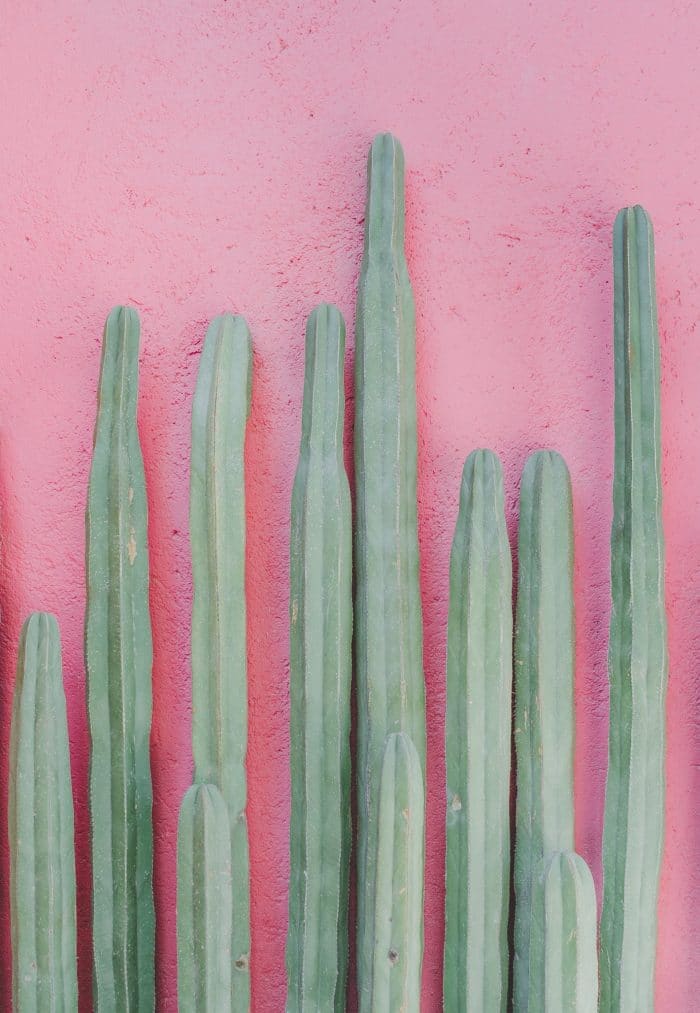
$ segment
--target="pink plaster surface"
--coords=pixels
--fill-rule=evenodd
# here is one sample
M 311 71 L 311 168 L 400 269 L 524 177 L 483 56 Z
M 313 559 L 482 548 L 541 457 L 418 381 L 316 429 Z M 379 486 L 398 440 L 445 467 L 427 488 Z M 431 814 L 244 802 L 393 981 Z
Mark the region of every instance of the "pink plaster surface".
M 149 495 L 154 647 L 153 765 L 159 1011 L 176 1011 L 175 876 L 177 810 L 191 776 L 189 638 L 191 579 L 187 533 L 189 417 L 198 355 L 208 318 L 226 308 L 247 315 L 255 340 L 254 394 L 247 450 L 250 699 L 249 812 L 253 885 L 253 988 L 255 1013 L 283 1011 L 288 857 L 288 514 L 299 437 L 305 316 L 320 299 L 338 302 L 352 330 L 362 235 L 366 151 L 375 131 L 391 129 L 403 140 L 407 161 L 407 251 L 417 302 L 420 516 L 428 721 L 428 823 L 423 1010 L 440 1009 L 443 882 L 445 648 L 448 558 L 463 458 L 474 446 L 490 445 L 504 461 L 510 530 L 514 535 L 520 470 L 528 451 L 546 445 L 564 453 L 572 473 L 576 531 L 577 657 L 577 844 L 599 881 L 606 739 L 612 449 L 611 228 L 618 207 L 641 201 L 655 219 L 663 381 L 664 478 L 670 659 L 667 832 L 659 915 L 657 1009 L 663 1013 L 698 1010 L 700 981 L 700 360 L 696 331 L 700 310 L 700 129 L 696 99 L 700 11 L 694 4 L 639 0 L 614 3 L 414 2 L 250 2 L 5 0 L 0 37 L 0 180 L 0 535 L 0 762 L 5 772 L 14 663 L 20 624 L 30 608 L 52 609 L 61 622 L 72 751 L 78 855 L 81 1010 L 90 1009 L 87 741 L 82 650 L 84 514 L 103 320 L 111 305 L 126 301 L 140 310 L 143 332 L 140 421 Z M 8 935 L 6 776 L 0 780 L 0 927 Z M 0 1009 L 10 1006 L 9 950 L 0 948 Z

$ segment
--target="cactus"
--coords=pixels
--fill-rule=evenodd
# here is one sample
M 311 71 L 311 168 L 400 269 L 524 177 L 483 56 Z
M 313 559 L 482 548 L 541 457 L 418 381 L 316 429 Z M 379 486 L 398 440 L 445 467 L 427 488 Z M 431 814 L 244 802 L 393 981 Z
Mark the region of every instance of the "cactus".
M 573 762 L 574 758 L 574 619 L 573 596 L 573 534 L 571 484 L 566 464 L 559 455 L 548 450 L 531 455 L 524 468 L 521 487 L 518 545 L 519 564 L 515 642 L 515 739 L 517 779 L 514 873 L 515 901 L 514 940 L 514 1010 L 527 1010 L 529 955 L 531 881 L 538 863 L 553 850 L 574 850 Z
M 413 743 L 405 733 L 393 733 L 387 737 L 382 762 L 379 795 L 376 870 L 376 889 L 374 894 L 372 987 L 369 1008 L 374 1013 L 417 1013 L 420 1009 L 424 843 L 424 794 L 421 762 Z
M 186 792 L 181 805 L 178 829 L 177 918 L 178 966 L 178 1003 L 180 1009 L 189 1013 L 218 1013 L 231 1007 L 231 988 L 232 966 L 231 954 L 232 902 L 230 831 L 228 808 L 222 795 L 215 785 L 195 784 Z
M 358 986 L 361 1011 L 366 1009 L 371 989 L 379 779 L 385 738 L 391 732 L 405 731 L 411 737 L 423 768 L 425 760 L 425 713 L 416 503 L 415 323 L 412 295 L 404 253 L 404 157 L 398 141 L 389 134 L 376 136 L 369 153 L 364 252 L 358 291 L 355 365 L 356 592 L 354 614 L 358 720 Z
M 65 698 L 63 689 L 59 629 L 54 615 L 34 613 L 26 620 L 21 633 L 12 717 L 8 808 L 9 820 L 11 932 L 13 971 L 13 1009 L 18 1013 L 73 1013 L 78 1007 L 76 959 L 76 901 L 72 796 Z
M 201 356 L 193 404 L 190 507 L 190 531 L 194 593 L 192 619 L 193 748 L 196 780 L 216 784 L 224 797 L 230 815 L 233 906 L 232 911 L 232 1010 L 249 1009 L 250 993 L 249 861 L 246 810 L 247 685 L 246 673 L 244 440 L 251 399 L 252 351 L 250 333 L 243 318 L 225 314 L 214 319 L 208 328 Z
M 598 996 L 598 972 L 596 946 L 596 899 L 592 875 L 585 861 L 574 852 L 554 852 L 541 862 L 533 878 L 532 889 L 529 986 L 529 1013 L 596 1013 Z
M 139 318 L 133 309 L 118 306 L 109 314 L 104 331 L 97 414 L 87 510 L 87 592 L 86 637 L 87 700 L 91 746 L 90 793 L 93 895 L 93 985 L 95 1004 L 99 1010 L 152 1011 L 154 1007 L 154 912 L 152 886 L 152 796 L 149 752 L 152 648 L 148 588 L 147 510 L 143 465 L 136 424 L 139 335 Z
M 289 921 L 286 958 L 288 978 L 287 1011 L 344 1010 L 348 940 L 347 933 L 348 869 L 350 846 L 350 750 L 349 746 L 352 602 L 350 493 L 343 459 L 345 325 L 336 307 L 323 305 L 310 314 L 306 332 L 306 360 L 300 456 L 292 496 L 290 630 L 291 652 L 291 755 L 292 792 Z
M 664 833 L 664 804 L 665 704 L 668 673 L 664 581 L 664 550 L 661 509 L 659 390 L 659 353 L 655 293 L 653 235 L 650 219 L 642 207 L 625 208 L 617 215 L 614 231 L 615 460 L 613 489 L 612 562 L 612 606 L 609 646 L 610 705 L 609 754 L 603 841 L 603 898 L 601 924 L 601 1013 L 644 1013 L 653 1009 L 658 885 Z
M 497 457 L 489 451 L 477 450 L 468 457 L 463 470 L 459 513 L 451 554 L 447 662 L 446 766 L 447 770 L 446 881 L 444 985 L 444 1008 L 453 1011 L 506 1011 L 508 990 L 508 923 L 510 880 L 510 827 L 512 635 L 512 563 L 505 521 L 502 470 Z

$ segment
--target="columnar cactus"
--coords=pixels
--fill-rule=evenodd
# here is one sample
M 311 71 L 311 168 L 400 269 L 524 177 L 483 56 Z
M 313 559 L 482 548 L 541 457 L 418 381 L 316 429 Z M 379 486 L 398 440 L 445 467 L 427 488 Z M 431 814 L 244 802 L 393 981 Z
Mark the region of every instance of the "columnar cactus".
M 287 949 L 287 1012 L 344 1010 L 348 940 L 347 929 L 348 867 L 350 852 L 350 699 L 352 611 L 351 510 L 349 489 L 343 458 L 345 324 L 337 308 L 324 304 L 310 314 L 306 332 L 306 360 L 300 456 L 292 496 L 290 630 L 291 654 L 291 871 Z
M 231 986 L 232 968 L 231 951 L 232 905 L 230 832 L 228 808 L 217 786 L 199 783 L 192 786 L 184 796 L 181 806 L 178 829 L 177 918 L 178 964 L 178 1002 L 180 1010 L 190 1013 L 218 1013 L 231 1008 Z
M 368 1008 L 374 1013 L 419 1013 L 421 984 L 424 841 L 424 799 L 423 776 L 420 759 L 409 737 L 404 733 L 392 733 L 386 740 L 380 777 L 376 866 L 376 889 L 374 894 L 372 990 Z
M 367 1010 L 372 988 L 373 915 L 375 900 L 379 781 L 385 736 L 403 730 L 412 739 L 423 767 L 425 752 L 425 709 L 416 506 L 415 324 L 413 301 L 404 252 L 404 158 L 399 142 L 388 133 L 376 137 L 369 152 L 365 243 L 358 293 L 355 363 L 355 459 L 356 505 L 355 546 L 356 587 L 354 616 L 358 717 L 358 982 L 361 1011 Z
M 476 450 L 466 460 L 462 480 L 459 513 L 451 552 L 447 661 L 446 759 L 447 772 L 446 885 L 444 981 L 444 1008 L 453 1011 L 506 1011 L 508 990 L 508 923 L 510 879 L 511 690 L 512 682 L 512 563 L 505 521 L 502 470 L 497 457 L 488 450 Z
M 94 998 L 98 1010 L 152 1011 L 154 1007 L 154 911 L 152 885 L 152 796 L 149 745 L 152 703 L 151 679 L 152 651 L 148 586 L 147 508 L 143 465 L 136 424 L 139 340 L 139 321 L 135 310 L 119 306 L 108 315 L 104 333 L 93 456 L 87 508 L 87 594 L 86 639 L 87 698 L 91 746 L 90 789 L 93 895 Z
M 193 405 L 190 507 L 190 532 L 194 592 L 192 622 L 193 748 L 196 780 L 218 785 L 230 812 L 233 905 L 232 910 L 232 1010 L 248 1010 L 250 995 L 249 863 L 246 812 L 247 685 L 246 648 L 244 447 L 251 395 L 252 348 L 249 330 L 242 317 L 225 314 L 214 319 L 208 328 L 201 356 Z
M 659 352 L 655 292 L 653 232 L 648 215 L 640 206 L 623 209 L 617 216 L 614 229 L 615 460 L 613 492 L 612 561 L 612 608 L 609 645 L 610 704 L 609 751 L 603 842 L 603 899 L 601 923 L 601 1010 L 605 1013 L 644 1013 L 653 1009 L 658 885 L 664 833 L 665 758 L 665 706 L 668 670 L 664 580 L 664 546 L 661 510 L 659 383 Z
M 21 634 L 13 708 L 10 749 L 9 814 L 11 931 L 13 974 L 13 1009 L 19 1013 L 74 1013 L 78 1007 L 76 960 L 76 913 L 73 809 L 65 699 L 62 678 L 60 637 L 55 617 L 45 613 L 34 613 L 26 620 Z
M 551 851 L 574 849 L 573 765 L 574 761 L 574 618 L 573 595 L 573 532 L 571 486 L 567 466 L 558 453 L 541 451 L 529 456 L 522 475 L 518 544 L 519 562 L 515 641 L 515 738 L 517 774 L 514 874 L 515 896 L 514 944 L 514 1010 L 526 1010 L 528 991 L 531 881 L 537 864 Z
M 598 973 L 596 943 L 596 899 L 592 875 L 585 861 L 574 852 L 554 852 L 541 862 L 533 879 L 532 892 L 528 1013 L 596 1013 L 598 997 Z

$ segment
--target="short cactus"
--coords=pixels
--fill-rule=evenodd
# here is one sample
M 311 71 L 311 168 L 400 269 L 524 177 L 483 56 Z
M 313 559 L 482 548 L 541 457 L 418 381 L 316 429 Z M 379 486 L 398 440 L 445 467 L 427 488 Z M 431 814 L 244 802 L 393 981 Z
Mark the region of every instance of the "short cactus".
M 444 976 L 445 1010 L 485 1013 L 506 1010 L 508 987 L 508 923 L 510 883 L 511 690 L 512 684 L 512 563 L 505 521 L 502 470 L 497 457 L 488 450 L 476 450 L 466 460 L 462 479 L 459 514 L 451 552 L 447 661 L 446 755 L 447 775 L 446 881 Z
M 300 456 L 292 496 L 290 628 L 291 656 L 291 871 L 287 949 L 287 1013 L 344 1010 L 348 938 L 347 930 L 348 868 L 350 853 L 350 692 L 352 607 L 351 512 L 350 495 L 343 457 L 345 325 L 337 308 L 324 304 L 311 312 L 306 329 L 306 360 Z
M 202 350 L 193 404 L 190 505 L 190 532 L 193 578 L 192 649 L 193 745 L 196 780 L 218 785 L 231 815 L 232 909 L 232 1010 L 248 1010 L 250 999 L 249 863 L 246 812 L 247 684 L 246 637 L 244 441 L 251 400 L 252 348 L 250 332 L 242 317 L 225 314 L 214 319 L 208 329 Z
M 231 987 L 232 965 L 231 954 L 232 900 L 229 814 L 224 798 L 214 784 L 194 784 L 185 795 L 181 806 L 178 829 L 177 915 L 178 957 L 178 1004 L 180 1009 L 189 1013 L 218 1013 L 231 1008 Z
M 16 1013 L 74 1013 L 78 1008 L 76 956 L 76 898 L 72 795 L 65 699 L 62 678 L 61 649 L 58 625 L 53 615 L 35 612 L 26 620 L 21 634 L 14 698 L 10 747 L 9 814 L 11 931 L 13 971 L 13 1008 Z
M 85 638 L 88 713 L 91 745 L 90 794 L 93 892 L 93 990 L 97 1009 L 151 1012 L 154 1008 L 154 910 L 152 884 L 152 796 L 149 747 L 152 703 L 151 679 L 152 653 L 148 584 L 147 507 L 143 464 L 136 423 L 139 339 L 139 321 L 135 310 L 119 306 L 110 313 L 105 324 L 98 398 L 98 408 L 87 508 L 87 604 Z
M 358 720 L 358 938 L 357 963 L 360 1010 L 366 1012 L 371 994 L 380 770 L 385 739 L 392 732 L 405 731 L 413 742 L 422 768 L 425 756 L 425 693 L 422 654 L 422 630 L 417 529 L 416 466 L 415 326 L 414 305 L 404 251 L 404 156 L 399 142 L 389 134 L 377 135 L 369 152 L 364 252 L 358 290 L 355 363 L 355 465 L 356 499 L 355 550 L 355 656 Z
M 514 936 L 514 1008 L 516 1013 L 527 1009 L 531 912 L 530 897 L 532 877 L 539 862 L 553 850 L 574 850 L 574 643 L 572 495 L 568 470 L 562 456 L 550 451 L 540 451 L 530 456 L 524 468 L 521 487 L 518 544 L 519 563 L 515 641 L 515 739 L 517 776 L 514 871 L 515 903 Z
M 424 840 L 424 794 L 422 769 L 419 756 L 409 737 L 403 733 L 393 733 L 387 738 L 383 756 L 379 793 L 375 904 L 373 913 L 374 935 L 371 999 L 368 1008 L 374 1013 L 417 1013 L 420 1009 L 420 992 L 422 957 L 422 931 Z
M 598 973 L 596 943 L 596 899 L 592 875 L 585 861 L 577 854 L 570 852 L 555 852 L 542 861 L 536 870 L 532 886 L 529 988 L 528 1013 L 596 1013 L 598 996 Z
M 612 600 L 609 646 L 610 705 L 609 750 L 603 841 L 603 899 L 600 932 L 601 962 L 601 1013 L 649 1013 L 653 1010 L 658 888 L 664 831 L 665 759 L 665 708 L 668 668 L 664 581 L 664 544 L 661 514 L 659 349 L 655 292 L 653 229 L 648 215 L 640 206 L 622 209 L 616 218 L 614 236 L 615 453 L 611 550 Z

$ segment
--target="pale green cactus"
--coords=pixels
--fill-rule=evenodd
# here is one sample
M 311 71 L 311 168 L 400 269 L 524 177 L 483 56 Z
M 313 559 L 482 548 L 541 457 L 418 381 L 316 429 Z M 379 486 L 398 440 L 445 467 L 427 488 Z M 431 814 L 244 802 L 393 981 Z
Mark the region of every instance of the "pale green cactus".
M 46 613 L 34 613 L 25 621 L 20 640 L 11 729 L 8 805 L 9 817 L 11 933 L 13 978 L 13 1007 L 16 1013 L 74 1013 L 78 1008 L 76 951 L 76 898 L 72 792 L 60 639 L 56 618 Z
M 379 791 L 383 750 L 387 734 L 404 731 L 411 738 L 423 768 L 425 757 L 425 693 L 422 654 L 422 630 L 417 529 L 416 478 L 415 313 L 404 251 L 404 156 L 399 142 L 388 133 L 376 136 L 369 153 L 365 243 L 357 299 L 355 367 L 355 465 L 356 499 L 355 550 L 355 668 L 357 680 L 358 737 L 357 777 L 358 789 L 358 931 L 357 964 L 360 1011 L 368 1011 L 372 988 Z
M 337 308 L 324 304 L 311 312 L 306 331 L 306 362 L 300 455 L 292 496 L 290 628 L 291 656 L 291 869 L 286 959 L 288 980 L 287 1013 L 344 1010 L 348 944 L 347 915 L 351 829 L 350 816 L 350 700 L 352 616 L 351 503 L 343 456 L 345 325 Z
M 154 982 L 155 921 L 152 880 L 153 844 L 150 756 L 152 639 L 150 623 L 146 493 L 142 458 L 136 423 L 138 377 L 139 321 L 135 310 L 119 306 L 108 315 L 104 333 L 94 445 L 87 508 L 87 603 L 85 637 L 88 713 L 91 745 L 90 768 L 90 795 L 93 895 L 93 990 L 97 1010 L 152 1013 L 155 1005 Z

